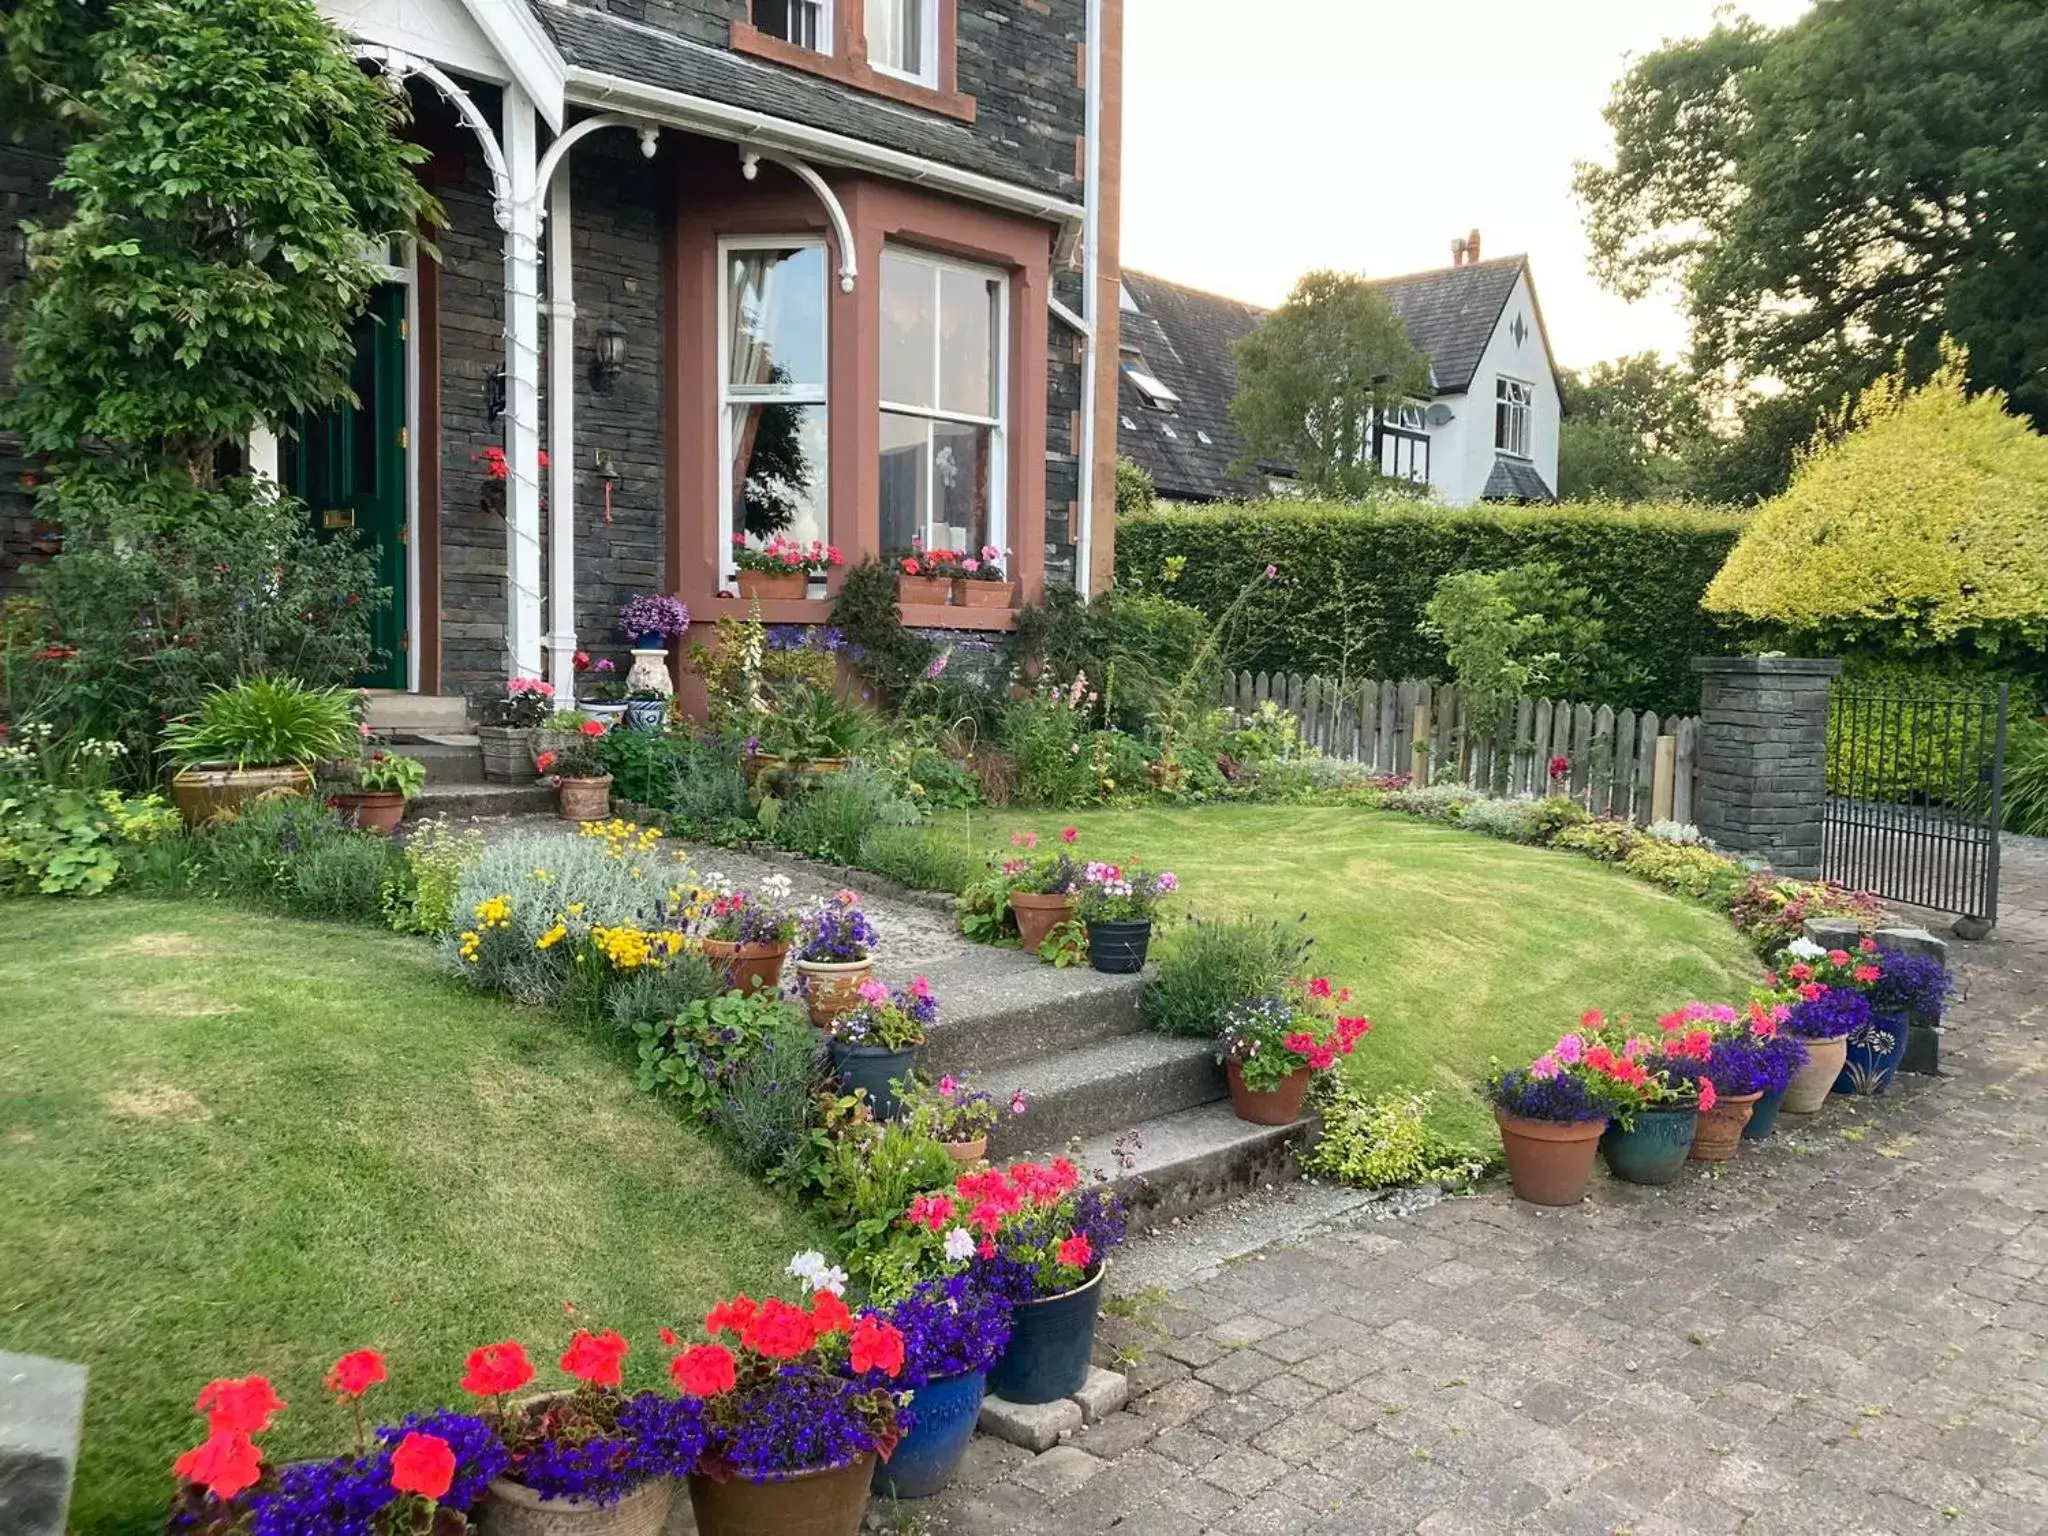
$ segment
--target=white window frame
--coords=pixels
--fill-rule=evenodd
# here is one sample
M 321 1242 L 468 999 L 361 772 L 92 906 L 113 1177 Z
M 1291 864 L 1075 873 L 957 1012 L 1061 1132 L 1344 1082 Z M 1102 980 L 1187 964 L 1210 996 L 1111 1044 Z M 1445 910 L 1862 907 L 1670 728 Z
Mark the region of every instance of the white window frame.
M 733 561 L 734 509 L 732 407 L 741 404 L 766 403 L 823 406 L 826 411 L 827 435 L 830 439 L 830 410 L 832 265 L 827 241 L 818 234 L 780 236 L 736 236 L 719 239 L 716 279 L 718 286 L 717 402 L 720 492 L 718 506 L 719 586 L 732 589 L 738 575 Z M 776 390 L 749 389 L 735 395 L 731 377 L 731 301 L 730 260 L 734 253 L 764 250 L 793 250 L 801 248 L 819 249 L 825 330 L 823 355 L 825 383 Z M 825 541 L 832 544 L 831 464 L 828 456 L 823 487 Z
M 920 55 L 925 66 L 921 73 L 898 69 L 876 59 L 870 50 L 868 64 L 879 74 L 934 89 L 938 89 L 939 73 L 938 47 L 939 43 L 939 6 L 942 0 L 918 0 L 919 8 Z
M 1495 450 L 1523 459 L 1532 459 L 1533 416 L 1536 396 L 1535 386 L 1532 382 L 1501 374 L 1496 380 Z
M 835 31 L 834 0 L 787 0 L 793 16 L 800 5 L 807 8 L 816 15 L 816 41 L 808 43 L 763 29 L 763 34 L 830 57 L 835 53 Z M 753 9 L 750 2 L 749 17 Z
M 1173 412 L 1181 402 L 1181 397 L 1152 371 L 1138 348 L 1127 348 L 1122 350 L 1121 363 L 1124 374 L 1145 399 L 1149 409 L 1168 413 Z
M 883 261 L 894 255 L 932 267 L 933 331 L 933 389 L 935 401 L 942 393 L 944 331 L 939 319 L 943 272 L 950 269 L 997 283 L 997 311 L 991 363 L 996 401 L 996 416 L 990 418 L 933 407 L 895 403 L 882 393 L 880 377 L 876 379 L 878 415 L 893 414 L 933 421 L 990 428 L 990 503 L 986 542 L 1000 549 L 1009 547 L 1007 521 L 1008 463 L 1007 424 L 1011 406 L 1010 371 L 1012 341 L 1010 320 L 1011 284 L 1008 272 L 905 245 L 891 245 L 884 248 Z M 928 500 L 923 526 L 916 531 L 928 549 L 931 545 L 938 482 L 932 433 L 927 432 L 924 482 Z

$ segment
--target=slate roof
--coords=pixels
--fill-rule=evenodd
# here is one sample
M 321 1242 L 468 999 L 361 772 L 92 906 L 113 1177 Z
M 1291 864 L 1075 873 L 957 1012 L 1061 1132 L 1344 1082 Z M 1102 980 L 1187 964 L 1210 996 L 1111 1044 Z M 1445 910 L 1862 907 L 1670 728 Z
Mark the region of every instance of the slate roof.
M 1405 325 L 1412 344 L 1429 359 L 1437 394 L 1466 393 L 1501 315 L 1528 262 L 1525 256 L 1515 255 L 1463 266 L 1433 270 L 1379 280 L 1374 285 L 1388 300 Z
M 1482 492 L 1482 499 L 1488 501 L 1518 501 L 1547 504 L 1556 501 L 1555 495 L 1532 462 L 1503 455 L 1497 455 Z
M 529 0 L 531 8 L 570 67 L 618 75 L 650 86 L 756 110 L 810 128 L 832 132 L 1055 196 L 1076 197 L 1075 180 L 1002 153 L 999 144 L 970 126 L 880 98 L 810 74 L 685 39 L 650 26 L 572 6 Z

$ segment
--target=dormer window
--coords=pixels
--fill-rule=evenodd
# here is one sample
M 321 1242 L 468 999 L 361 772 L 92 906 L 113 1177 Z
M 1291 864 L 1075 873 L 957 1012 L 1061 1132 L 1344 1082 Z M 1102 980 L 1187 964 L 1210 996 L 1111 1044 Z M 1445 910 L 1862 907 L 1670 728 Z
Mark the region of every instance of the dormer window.
M 869 64 L 878 71 L 934 88 L 938 86 L 938 0 L 870 0 L 866 8 L 866 38 Z
M 830 0 L 752 0 L 751 14 L 753 25 L 764 34 L 800 47 L 828 54 L 832 52 L 832 24 Z
M 1180 397 L 1150 370 L 1141 353 L 1134 350 L 1124 350 L 1121 359 L 1124 375 L 1141 394 L 1151 409 L 1167 412 L 1173 411 L 1180 402 Z

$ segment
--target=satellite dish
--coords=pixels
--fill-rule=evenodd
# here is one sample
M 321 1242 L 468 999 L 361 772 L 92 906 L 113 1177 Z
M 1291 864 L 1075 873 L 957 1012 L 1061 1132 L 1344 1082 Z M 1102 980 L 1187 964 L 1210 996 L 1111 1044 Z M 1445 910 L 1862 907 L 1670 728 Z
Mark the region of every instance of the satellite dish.
M 1431 405 L 1426 412 L 1424 419 L 1426 425 L 1431 428 L 1439 428 L 1447 426 L 1456 419 L 1455 413 L 1447 404 L 1437 403 Z

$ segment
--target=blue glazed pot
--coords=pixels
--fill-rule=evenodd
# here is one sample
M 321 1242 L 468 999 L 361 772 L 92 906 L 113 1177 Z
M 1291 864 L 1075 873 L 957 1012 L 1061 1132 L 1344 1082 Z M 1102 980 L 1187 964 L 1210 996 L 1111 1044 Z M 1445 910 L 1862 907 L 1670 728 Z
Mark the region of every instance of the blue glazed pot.
M 664 645 L 664 637 L 660 634 L 655 632 L 641 633 L 635 639 L 635 649 L 648 650 L 662 649 Z
M 1102 1298 L 1106 1262 L 1086 1284 L 1061 1295 L 1018 1304 L 1012 1311 L 1013 1329 L 1008 1347 L 989 1373 L 988 1392 L 1018 1404 L 1042 1404 L 1072 1395 L 1084 1385 L 1091 1364 L 1092 1346 Z
M 1742 1139 L 1761 1140 L 1772 1134 L 1786 1093 L 1784 1089 L 1764 1094 L 1753 1108 L 1751 1118 L 1741 1132 Z
M 900 1104 L 890 1083 L 909 1078 L 915 1064 L 916 1048 L 892 1050 L 881 1047 L 846 1045 L 835 1041 L 830 1048 L 832 1067 L 845 1093 L 866 1089 L 875 1119 L 885 1121 L 895 1117 Z
M 661 699 L 645 700 L 628 700 L 625 706 L 624 725 L 633 729 L 658 730 L 662 727 L 668 710 L 668 701 Z
M 986 1390 L 987 1372 L 977 1372 L 935 1380 L 914 1391 L 911 1408 L 914 1423 L 886 1463 L 877 1462 L 871 1486 L 876 1494 L 903 1499 L 930 1498 L 944 1489 L 951 1481 L 965 1455 L 975 1429 Z
M 1846 1063 L 1832 1091 L 1845 1096 L 1872 1096 L 1887 1092 L 1905 1055 L 1910 1035 L 1909 1018 L 1903 1011 L 1872 1014 L 1872 1026 L 1890 1036 L 1889 1048 L 1880 1050 L 1852 1036 L 1848 1042 Z
M 1623 1181 L 1645 1185 L 1670 1184 L 1685 1167 L 1697 1131 L 1698 1111 L 1692 1104 L 1675 1108 L 1651 1109 L 1637 1112 L 1629 1129 L 1623 1130 L 1618 1123 L 1610 1123 L 1600 1138 L 1600 1150 L 1611 1172 Z

